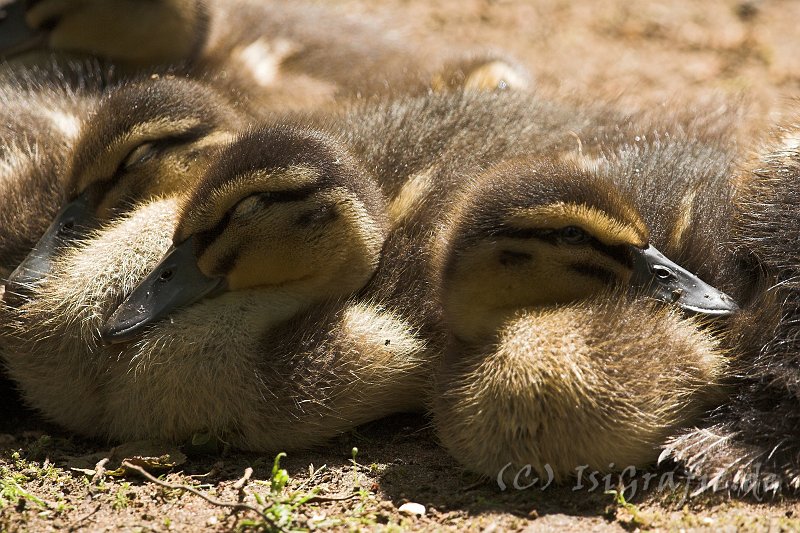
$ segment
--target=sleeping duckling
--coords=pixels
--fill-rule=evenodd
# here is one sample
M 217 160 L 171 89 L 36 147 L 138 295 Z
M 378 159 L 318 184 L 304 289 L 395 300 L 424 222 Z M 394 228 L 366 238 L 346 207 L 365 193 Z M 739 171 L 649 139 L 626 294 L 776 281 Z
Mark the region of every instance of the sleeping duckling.
M 4 191 L 0 198 L 0 286 L 4 283 L 6 277 L 23 259 L 44 231 L 63 200 L 64 168 L 80 132 L 86 116 L 94 109 L 108 76 L 96 65 L 89 63 L 76 63 L 65 65 L 46 64 L 35 68 L 21 69 L 0 74 L 0 182 Z
M 160 78 L 123 83 L 109 90 L 104 96 L 92 118 L 87 121 L 72 150 L 65 186 L 67 201 L 28 256 L 8 278 L 20 290 L 40 280 L 48 274 L 52 257 L 58 248 L 78 239 L 98 224 L 119 215 L 136 202 L 183 191 L 193 183 L 205 168 L 215 148 L 230 138 L 245 122 L 245 116 L 215 90 L 200 82 L 179 78 Z
M 355 425 L 420 403 L 420 386 L 430 369 L 419 355 L 426 346 L 402 320 L 366 298 L 346 299 L 374 275 L 387 229 L 384 201 L 366 171 L 330 137 L 305 128 L 276 126 L 245 133 L 222 151 L 177 214 L 174 199 L 151 201 L 117 220 L 78 247 L 63 250 L 53 264 L 52 275 L 35 288 L 35 296 L 18 309 L 4 309 L 12 343 L 5 356 L 28 401 L 52 419 L 79 433 L 119 439 L 154 438 L 183 441 L 198 432 L 208 432 L 241 449 L 287 449 L 313 445 Z M 122 344 L 98 345 L 97 331 L 105 321 L 104 336 Z M 126 295 L 145 306 L 146 312 L 119 301 Z M 172 251 L 156 266 L 168 246 L 177 219 Z M 157 287 L 158 294 L 147 295 L 147 287 Z M 74 384 L 66 390 L 62 384 L 65 379 Z
M 568 162 L 542 162 L 526 158 L 510 161 L 487 172 L 467 190 L 443 233 L 439 266 L 442 303 L 451 337 L 438 378 L 432 407 L 439 436 L 448 451 L 472 470 L 494 477 L 502 474 L 509 483 L 527 464 L 534 473 L 562 480 L 583 464 L 598 472 L 652 463 L 657 459 L 659 446 L 677 429 L 695 421 L 709 403 L 719 399 L 719 380 L 726 366 L 719 340 L 694 319 L 681 317 L 675 310 L 636 298 L 622 291 L 625 287 L 696 314 L 724 317 L 739 309 L 729 297 L 672 262 L 655 249 L 646 219 L 639 211 L 658 211 L 658 202 L 640 203 L 597 170 L 589 171 Z M 617 160 L 608 169 L 620 184 L 628 180 Z M 677 183 L 670 193 L 681 194 Z
M 800 264 L 798 220 L 800 172 L 800 115 L 796 114 L 777 128 L 751 163 L 738 177 L 739 185 L 735 203 L 736 219 L 731 241 L 760 282 L 760 295 L 748 308 L 748 314 L 732 326 L 733 336 L 731 343 L 741 353 L 731 374 L 736 377 L 736 393 L 700 425 L 674 438 L 668 447 L 669 456 L 683 462 L 692 475 L 706 483 L 706 488 L 733 490 L 740 493 L 752 492 L 756 495 L 788 489 L 793 492 L 800 489 L 800 402 L 800 389 L 797 370 L 800 363 L 798 316 L 800 312 Z
M 16 296 L 12 288 L 6 289 L 6 278 L 31 249 L 58 209 L 63 197 L 64 166 L 80 130 L 84 118 L 95 106 L 107 77 L 94 63 L 77 63 L 63 65 L 45 64 L 37 67 L 0 73 L 0 206 L 0 305 Z M 14 386 L 6 378 L 5 366 L 0 363 L 0 421 L 16 415 L 21 402 Z M 6 340 L 0 337 L 0 350 Z
M 192 302 L 178 295 L 163 309 L 143 301 L 144 312 L 125 304 L 104 331 L 107 338 L 125 341 L 115 348 L 98 345 L 98 329 L 137 282 L 149 272 L 168 245 L 174 218 L 174 199 L 152 203 L 114 223 L 80 247 L 59 252 L 52 276 L 34 287 L 30 299 L 17 309 L 6 309 L 13 351 L 5 357 L 35 407 L 75 431 L 124 439 L 138 437 L 180 439 L 205 427 L 244 448 L 257 449 L 288 441 L 293 448 L 308 445 L 347 427 L 394 410 L 420 408 L 427 397 L 431 365 L 437 361 L 442 340 L 439 307 L 432 289 L 431 264 L 433 236 L 444 222 L 440 215 L 450 204 L 453 193 L 469 183 L 468 177 L 503 159 L 520 155 L 563 154 L 579 149 L 590 155 L 596 142 L 621 133 L 608 109 L 575 109 L 517 93 L 487 94 L 473 92 L 436 95 L 357 107 L 319 126 L 376 179 L 388 200 L 389 233 L 373 278 L 344 309 L 335 306 L 295 317 L 295 296 L 277 304 L 237 300 L 248 291 L 223 291 L 223 295 Z M 283 419 L 266 404 L 260 411 L 262 418 L 277 422 L 265 425 L 251 406 L 240 401 L 239 374 L 251 376 L 245 364 L 224 366 L 230 350 L 256 361 L 264 360 L 254 343 L 264 336 L 252 325 L 258 316 L 286 318 L 268 339 L 287 348 L 282 361 L 294 350 L 293 361 L 324 361 L 323 366 L 280 367 L 286 380 L 273 386 L 292 389 L 290 406 L 275 401 L 283 410 Z M 213 295 L 232 282 L 192 256 L 188 245 L 180 249 L 198 267 L 190 277 Z M 222 320 L 209 328 L 207 315 L 217 308 L 241 319 L 235 324 Z M 236 161 L 255 151 L 237 144 L 229 147 L 227 159 Z M 349 364 L 350 370 L 329 376 L 329 359 Z M 69 369 L 76 390 L 62 391 L 61 374 Z M 303 415 L 315 408 L 327 412 L 311 423 Z M 191 390 L 192 383 L 207 383 L 212 372 L 218 383 Z M 355 360 L 340 357 L 341 343 Z M 208 356 L 196 368 L 197 351 Z M 185 398 L 197 396 L 197 411 Z M 226 169 L 215 157 L 214 169 Z M 194 380 L 182 381 L 179 375 L 192 375 Z M 112 402 L 108 395 L 124 389 Z M 161 268 L 167 279 L 176 273 Z M 290 418 L 304 422 L 292 428 Z M 222 255 L 221 265 L 234 260 Z M 219 213 L 203 217 L 217 221 Z M 204 290 L 188 293 L 196 299 Z M 336 390 L 336 403 L 327 394 Z M 261 147 L 259 157 L 270 157 Z M 274 375 L 262 378 L 270 385 Z

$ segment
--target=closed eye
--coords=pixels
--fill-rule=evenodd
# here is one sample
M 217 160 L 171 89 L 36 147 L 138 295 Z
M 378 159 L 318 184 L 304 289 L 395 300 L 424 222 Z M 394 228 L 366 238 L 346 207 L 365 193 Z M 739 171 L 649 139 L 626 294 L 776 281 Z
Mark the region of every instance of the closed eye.
M 567 226 L 560 229 L 558 234 L 560 241 L 571 245 L 582 244 L 587 242 L 592 238 L 584 230 L 576 226 Z
M 127 169 L 131 167 L 142 163 L 152 158 L 156 152 L 155 144 L 152 142 L 145 142 L 138 146 L 129 153 L 123 161 L 121 166 L 123 169 Z

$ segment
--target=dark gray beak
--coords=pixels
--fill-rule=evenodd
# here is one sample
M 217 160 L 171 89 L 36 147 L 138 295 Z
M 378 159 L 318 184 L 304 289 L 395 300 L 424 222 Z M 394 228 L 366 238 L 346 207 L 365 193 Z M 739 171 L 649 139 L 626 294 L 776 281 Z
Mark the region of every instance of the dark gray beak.
M 107 321 L 101 331 L 101 337 L 104 342 L 111 343 L 127 342 L 136 338 L 145 327 L 167 316 L 174 310 L 191 304 L 205 297 L 211 297 L 225 290 L 226 283 L 223 277 L 210 278 L 199 270 L 193 248 L 193 238 L 171 248 L 154 270 L 144 279 L 115 311 Z
M 634 274 L 632 280 L 633 285 L 638 288 L 644 288 L 653 298 L 666 302 L 675 304 L 689 312 L 720 317 L 730 315 L 739 310 L 739 306 L 727 295 L 707 283 L 667 258 L 653 246 L 642 249 L 635 249 L 633 254 L 634 262 Z
M 79 236 L 84 228 L 92 221 L 93 215 L 88 206 L 88 201 L 86 195 L 81 195 L 60 210 L 49 227 L 28 255 L 9 276 L 8 282 L 21 288 L 29 287 L 34 283 L 46 277 L 50 272 L 52 258 L 56 255 L 60 248 Z

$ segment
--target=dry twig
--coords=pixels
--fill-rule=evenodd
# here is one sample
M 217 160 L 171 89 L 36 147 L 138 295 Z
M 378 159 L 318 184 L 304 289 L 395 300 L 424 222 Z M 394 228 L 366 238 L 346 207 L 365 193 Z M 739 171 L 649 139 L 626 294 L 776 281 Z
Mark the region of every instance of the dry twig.
M 237 511 L 242 510 L 255 512 L 272 528 L 283 531 L 273 519 L 268 516 L 261 510 L 254 506 L 244 503 L 234 503 L 222 501 L 207 495 L 187 485 L 175 484 L 165 482 L 153 476 L 141 467 L 133 464 L 125 460 L 122 464 L 125 468 L 135 471 L 149 481 L 167 489 L 176 490 L 181 490 L 196 495 L 211 504 L 218 507 L 227 508 Z
M 233 488 L 238 491 L 239 497 L 239 501 L 242 501 L 246 494 L 244 488 L 247 483 L 250 479 L 253 473 L 252 467 L 246 467 L 244 474 L 238 481 L 234 483 Z

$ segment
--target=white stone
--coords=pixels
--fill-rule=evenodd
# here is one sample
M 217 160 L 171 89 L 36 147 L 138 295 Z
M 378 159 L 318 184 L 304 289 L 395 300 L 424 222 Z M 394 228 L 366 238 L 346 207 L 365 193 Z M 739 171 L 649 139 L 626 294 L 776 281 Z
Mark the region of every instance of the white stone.
M 426 509 L 423 505 L 416 503 L 412 502 L 408 502 L 400 506 L 399 512 L 407 515 L 416 516 L 424 516 L 426 513 Z

